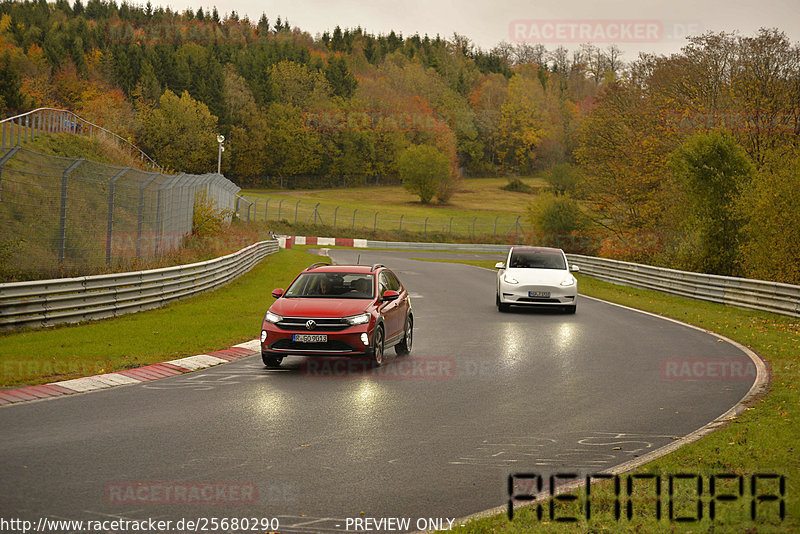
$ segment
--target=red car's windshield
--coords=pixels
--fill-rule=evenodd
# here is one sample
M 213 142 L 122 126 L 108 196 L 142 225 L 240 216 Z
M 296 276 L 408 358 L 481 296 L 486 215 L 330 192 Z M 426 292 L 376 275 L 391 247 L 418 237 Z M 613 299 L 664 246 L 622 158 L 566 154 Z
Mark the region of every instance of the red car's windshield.
M 363 273 L 348 273 L 322 272 L 320 273 L 302 273 L 287 290 L 284 296 L 290 298 L 306 297 L 321 298 L 337 298 L 370 299 L 374 298 L 374 275 Z

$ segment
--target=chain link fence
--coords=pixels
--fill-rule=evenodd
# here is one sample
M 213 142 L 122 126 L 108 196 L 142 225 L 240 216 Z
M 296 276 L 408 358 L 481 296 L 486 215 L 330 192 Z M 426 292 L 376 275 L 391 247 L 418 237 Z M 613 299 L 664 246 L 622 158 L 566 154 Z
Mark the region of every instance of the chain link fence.
M 117 167 L 86 160 L 49 156 L 18 146 L 0 148 L 0 276 L 35 272 L 36 276 L 61 276 L 73 273 L 85 273 L 154 258 L 177 248 L 191 231 L 196 197 L 201 191 L 220 209 L 234 210 L 239 187 L 219 174 L 190 175 L 186 174 L 169 175 L 126 167 Z
M 522 225 L 526 222 L 519 216 L 469 217 L 425 217 L 389 214 L 376 211 L 355 209 L 309 201 L 265 198 L 250 196 L 242 196 L 237 204 L 237 212 L 243 220 L 283 221 L 288 223 L 348 229 L 365 229 L 373 231 L 408 232 L 418 233 L 423 236 L 430 235 L 444 235 L 465 237 L 490 236 L 507 236 L 526 235 Z

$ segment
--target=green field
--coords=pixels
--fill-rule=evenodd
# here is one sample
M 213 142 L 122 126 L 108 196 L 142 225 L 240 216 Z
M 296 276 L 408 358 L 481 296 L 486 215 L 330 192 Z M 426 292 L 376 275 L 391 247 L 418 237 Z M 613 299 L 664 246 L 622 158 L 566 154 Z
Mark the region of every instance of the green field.
M 464 180 L 447 205 L 421 204 L 416 196 L 405 190 L 401 185 L 361 187 L 342 189 L 298 190 L 245 190 L 241 193 L 255 202 L 249 215 L 256 220 L 285 221 L 291 224 L 317 225 L 340 229 L 360 229 L 438 234 L 469 235 L 505 235 L 514 229 L 517 216 L 522 227 L 528 226 L 525 216 L 529 204 L 536 196 L 532 194 L 506 191 L 500 188 L 508 183 L 507 178 L 473 178 Z M 545 190 L 547 184 L 541 177 L 522 179 L 537 191 Z

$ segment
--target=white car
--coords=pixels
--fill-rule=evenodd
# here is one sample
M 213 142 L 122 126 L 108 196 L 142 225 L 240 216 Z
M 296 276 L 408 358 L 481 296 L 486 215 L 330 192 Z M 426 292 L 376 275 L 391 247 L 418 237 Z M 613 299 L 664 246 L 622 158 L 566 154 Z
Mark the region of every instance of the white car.
M 565 253 L 559 248 L 516 246 L 510 249 L 506 262 L 498 262 L 494 267 L 498 269 L 496 305 L 501 312 L 508 311 L 511 305 L 524 306 L 558 307 L 569 313 L 575 313 L 577 304 L 577 279 L 570 273 L 579 271 L 578 266 L 569 266 Z

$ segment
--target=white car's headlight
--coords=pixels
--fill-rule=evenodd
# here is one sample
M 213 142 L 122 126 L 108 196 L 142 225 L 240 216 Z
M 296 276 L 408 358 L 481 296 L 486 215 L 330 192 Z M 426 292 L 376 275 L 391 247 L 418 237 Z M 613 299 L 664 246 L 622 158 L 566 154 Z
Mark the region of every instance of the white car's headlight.
M 345 318 L 348 324 L 353 325 L 365 324 L 369 322 L 371 316 L 367 313 L 362 314 Z
M 564 280 L 560 283 L 561 286 L 565 286 L 566 287 L 574 285 L 577 281 L 574 277 L 571 277 L 571 278 Z
M 265 316 L 265 320 L 272 323 L 276 323 L 282 320 L 283 319 L 282 317 L 278 315 L 268 311 Z
M 507 274 L 506 273 L 503 277 L 503 281 L 506 283 L 511 284 L 516 284 L 520 283 L 516 279 L 512 277 Z

